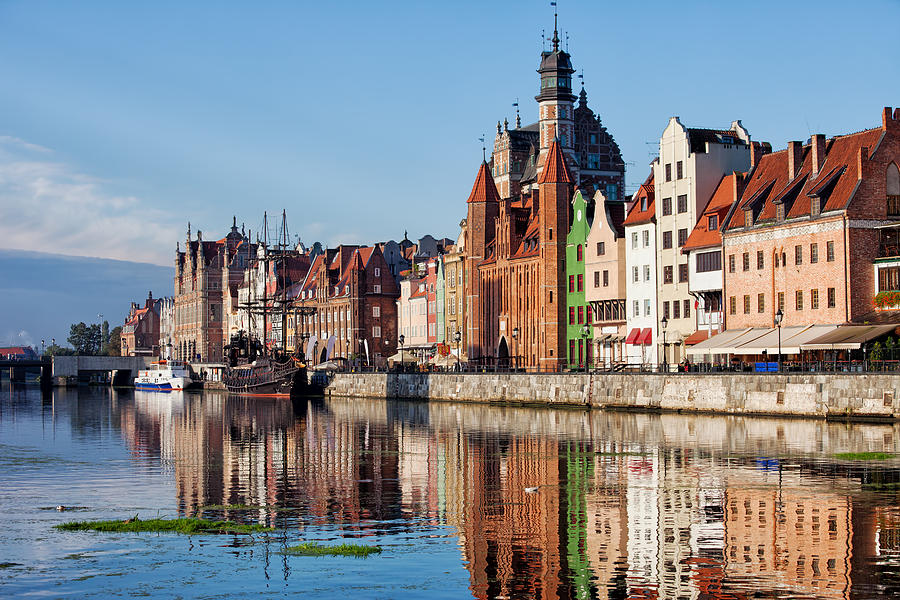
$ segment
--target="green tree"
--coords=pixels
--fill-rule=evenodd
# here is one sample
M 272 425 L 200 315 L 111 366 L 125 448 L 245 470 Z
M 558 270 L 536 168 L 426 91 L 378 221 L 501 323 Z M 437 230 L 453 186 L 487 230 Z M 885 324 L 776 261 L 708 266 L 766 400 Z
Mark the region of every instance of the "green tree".
M 45 348 L 44 355 L 47 356 L 66 356 L 75 355 L 76 353 L 74 349 L 60 346 L 55 344 L 52 344 Z
M 100 355 L 109 355 L 109 351 L 108 347 L 111 340 L 110 335 L 109 322 L 106 320 L 104 320 L 101 326 L 101 336 Z
M 109 332 L 109 340 L 106 346 L 106 355 L 113 356 L 119 356 L 121 353 L 121 340 L 122 326 L 116 326 Z
M 96 355 L 100 352 L 101 344 L 101 327 L 97 324 L 86 325 L 83 321 L 76 324 L 72 324 L 70 328 L 70 333 L 67 339 L 78 355 Z

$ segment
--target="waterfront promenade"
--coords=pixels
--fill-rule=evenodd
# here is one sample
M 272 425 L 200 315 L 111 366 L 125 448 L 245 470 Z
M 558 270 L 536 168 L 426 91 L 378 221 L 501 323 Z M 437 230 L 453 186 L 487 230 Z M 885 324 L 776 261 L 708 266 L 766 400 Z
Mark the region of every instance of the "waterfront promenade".
M 690 412 L 753 415 L 773 415 L 858 420 L 900 420 L 900 404 L 897 399 L 900 382 L 900 375 L 885 373 L 554 373 L 539 374 L 519 373 L 361 373 L 339 372 L 334 375 L 325 393 L 333 397 L 354 396 L 508 404 L 580 407 L 606 409 Z

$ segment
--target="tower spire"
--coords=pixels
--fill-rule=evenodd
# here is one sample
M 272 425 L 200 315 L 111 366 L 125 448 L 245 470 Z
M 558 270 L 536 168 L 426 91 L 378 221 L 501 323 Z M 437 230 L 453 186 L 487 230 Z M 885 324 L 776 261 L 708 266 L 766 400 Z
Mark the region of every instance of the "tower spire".
M 553 52 L 557 52 L 559 49 L 559 44 L 560 40 L 558 34 L 558 29 L 557 22 L 558 18 L 557 9 L 557 2 L 553 1 L 555 2 L 551 2 L 551 6 L 554 7 L 554 31 L 552 40 L 553 46 Z

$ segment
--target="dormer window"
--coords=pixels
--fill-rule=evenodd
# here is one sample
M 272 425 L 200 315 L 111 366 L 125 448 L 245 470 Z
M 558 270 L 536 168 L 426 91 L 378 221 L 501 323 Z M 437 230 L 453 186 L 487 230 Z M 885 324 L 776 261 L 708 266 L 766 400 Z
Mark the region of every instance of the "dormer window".
M 810 203 L 810 212 L 811 216 L 815 217 L 820 215 L 821 211 L 821 199 L 817 196 L 811 198 Z
M 776 220 L 779 222 L 783 222 L 785 219 L 785 207 L 783 203 L 776 204 Z
M 718 229 L 718 215 L 710 215 L 708 218 L 708 231 L 714 231 Z
M 745 227 L 753 227 L 753 213 L 752 209 L 746 209 L 744 212 Z

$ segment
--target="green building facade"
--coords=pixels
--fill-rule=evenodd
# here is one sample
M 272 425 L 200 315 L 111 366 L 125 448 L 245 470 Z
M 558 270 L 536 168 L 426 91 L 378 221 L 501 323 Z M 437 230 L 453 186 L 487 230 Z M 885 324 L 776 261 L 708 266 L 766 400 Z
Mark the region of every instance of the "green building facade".
M 587 204 L 582 195 L 581 191 L 577 189 L 573 201 L 573 217 L 572 226 L 566 238 L 566 257 L 565 261 L 567 290 L 566 332 L 567 342 L 567 365 L 571 368 L 583 368 L 592 361 L 590 334 L 586 338 L 582 334 L 583 327 L 591 322 L 590 309 L 585 298 L 585 267 L 586 243 L 590 228 L 587 215 Z

